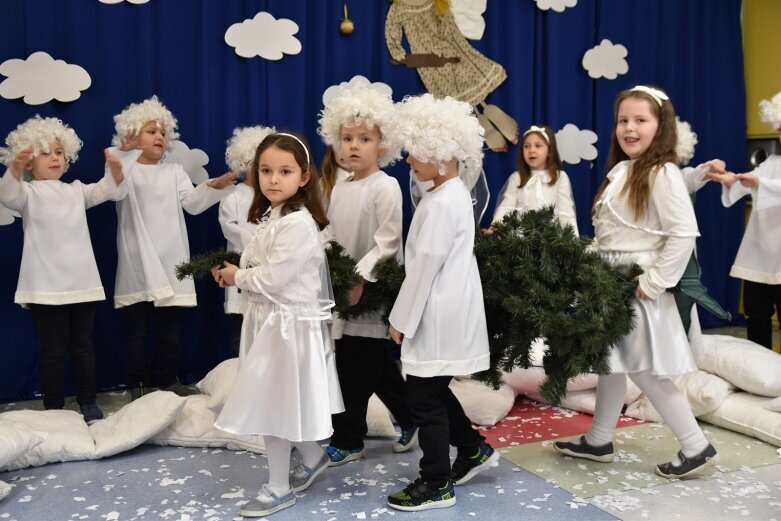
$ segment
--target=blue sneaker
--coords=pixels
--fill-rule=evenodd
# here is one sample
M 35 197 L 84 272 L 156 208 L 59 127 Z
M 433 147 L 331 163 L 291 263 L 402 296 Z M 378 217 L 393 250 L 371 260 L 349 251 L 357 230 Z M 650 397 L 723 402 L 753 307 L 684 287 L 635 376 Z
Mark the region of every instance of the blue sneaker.
M 297 500 L 292 489 L 279 497 L 269 489 L 267 485 L 263 485 L 257 497 L 242 506 L 239 513 L 244 517 L 264 517 L 271 514 L 294 505 Z
M 290 484 L 294 492 L 298 493 L 306 490 L 317 476 L 330 466 L 330 459 L 327 453 L 324 452 L 319 462 L 312 468 L 308 467 L 302 462 L 297 463 L 290 478 Z
M 418 440 L 418 427 L 414 427 L 402 431 L 400 436 L 397 442 L 393 444 L 392 448 L 393 452 L 400 453 L 408 451 Z
M 444 486 L 438 489 L 427 485 L 421 478 L 417 478 L 415 481 L 402 490 L 387 497 L 387 504 L 393 508 L 404 511 L 415 511 L 450 507 L 456 504 L 456 498 L 452 481 L 448 481 Z
M 365 457 L 366 453 L 364 448 L 358 449 L 342 449 L 329 445 L 325 449 L 330 461 L 329 466 L 333 467 L 342 465 L 351 461 L 355 461 Z

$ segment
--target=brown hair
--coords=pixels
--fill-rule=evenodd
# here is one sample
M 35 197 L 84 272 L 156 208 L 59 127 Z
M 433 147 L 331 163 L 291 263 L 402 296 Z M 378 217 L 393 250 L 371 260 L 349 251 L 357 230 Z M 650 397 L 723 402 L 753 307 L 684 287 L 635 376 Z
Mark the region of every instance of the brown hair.
M 621 193 L 627 194 L 630 206 L 633 210 L 636 218 L 644 214 L 647 209 L 651 191 L 656 173 L 668 162 L 677 163 L 675 149 L 677 141 L 676 116 L 674 108 L 670 100 L 662 100 L 661 108 L 654 97 L 643 91 L 629 89 L 619 93 L 614 106 L 614 129 L 612 134 L 610 150 L 606 166 L 608 172 L 619 162 L 629 159 L 620 147 L 615 131 L 620 104 L 627 98 L 633 98 L 647 101 L 658 122 L 658 127 L 655 135 L 648 149 L 639 157 L 635 159 L 629 169 L 627 179 Z M 606 177 L 595 196 L 594 202 L 598 201 L 610 181 Z
M 283 204 L 282 215 L 297 211 L 303 206 L 308 209 L 321 231 L 328 223 L 322 204 L 319 191 L 318 175 L 314 163 L 307 159 L 311 157 L 303 138 L 283 133 L 275 133 L 268 136 L 262 141 L 256 150 L 250 171 L 248 173 L 251 177 L 254 196 L 248 215 L 248 222 L 257 223 L 271 204 L 262 192 L 258 181 L 260 156 L 267 149 L 273 147 L 292 154 L 303 174 L 309 176 L 308 182 Z
M 327 145 L 320 167 L 320 174 L 322 182 L 323 195 L 326 200 L 330 200 L 331 194 L 336 181 L 338 169 L 340 168 L 336 160 L 336 156 L 333 147 Z
M 562 163 L 558 151 L 555 136 L 551 128 L 546 125 L 542 125 L 545 135 L 540 132 L 535 130 L 527 133 L 522 137 L 516 162 L 516 168 L 520 176 L 520 183 L 518 188 L 524 187 L 532 177 L 531 169 L 524 159 L 523 146 L 527 139 L 534 134 L 540 135 L 548 146 L 548 152 L 546 160 L 545 169 L 549 174 L 550 178 L 549 186 L 553 186 L 558 180 L 559 171 L 563 169 Z

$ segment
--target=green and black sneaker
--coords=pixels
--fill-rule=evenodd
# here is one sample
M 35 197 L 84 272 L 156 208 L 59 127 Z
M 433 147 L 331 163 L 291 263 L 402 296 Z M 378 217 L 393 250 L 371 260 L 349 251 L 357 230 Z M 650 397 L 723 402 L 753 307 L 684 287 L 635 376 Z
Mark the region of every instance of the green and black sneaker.
M 393 508 L 404 511 L 415 511 L 439 508 L 446 508 L 455 505 L 456 500 L 453 483 L 449 481 L 441 488 L 436 488 L 430 487 L 419 478 L 418 478 L 404 489 L 389 496 L 387 500 L 388 505 Z

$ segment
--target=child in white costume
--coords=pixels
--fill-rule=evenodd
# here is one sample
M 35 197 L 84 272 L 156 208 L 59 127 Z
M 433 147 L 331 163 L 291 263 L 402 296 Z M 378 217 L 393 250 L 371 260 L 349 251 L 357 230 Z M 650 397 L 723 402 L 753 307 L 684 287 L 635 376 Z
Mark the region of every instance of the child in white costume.
M 275 132 L 274 128 L 257 126 L 235 129 L 231 138 L 228 142 L 225 154 L 225 159 L 230 171 L 236 173 L 243 181 L 237 184 L 234 191 L 219 203 L 219 222 L 227 243 L 228 251 L 242 252 L 247 246 L 257 226 L 256 224 L 248 221 L 248 213 L 254 196 L 253 177 L 249 173 L 256 150 L 265 137 Z M 239 355 L 243 311 L 246 305 L 246 299 L 232 286 L 225 289 L 225 313 L 232 316 L 230 349 L 232 358 Z
M 411 511 L 455 505 L 454 484 L 464 484 L 477 473 L 497 464 L 499 456 L 473 427 L 448 385 L 453 376 L 471 374 L 489 368 L 489 348 L 481 282 L 473 250 L 475 227 L 470 193 L 458 175 L 458 160 L 465 163 L 465 175 L 479 170 L 482 162 L 482 129 L 468 104 L 449 98 L 437 101 L 430 93 L 419 97 L 408 97 L 401 103 L 397 117 L 404 148 L 410 152 L 407 160 L 419 181 L 433 181 L 434 185 L 423 197 L 418 205 L 409 230 L 405 251 L 405 278 L 389 318 L 391 338 L 401 345 L 401 361 L 405 373 L 409 407 L 419 431 L 419 443 L 424 455 L 420 461 L 420 477 L 404 489 L 388 497 L 388 504 L 394 508 Z M 451 468 L 449 453 L 450 444 L 458 448 L 458 454 Z
M 611 169 L 597 195 L 593 213 L 596 247 L 608 262 L 625 269 L 635 262 L 645 271 L 639 277 L 633 305 L 636 319 L 635 327 L 612 350 L 609 362 L 611 374 L 599 376 L 594 419 L 588 433 L 575 442 L 555 442 L 554 447 L 563 454 L 603 462 L 613 462 L 612 435 L 623 404 L 627 375 L 639 386 L 672 430 L 682 447 L 670 462 L 655 466 L 657 474 L 670 478 L 682 478 L 696 473 L 719 459 L 698 425 L 686 398 L 668 377 L 696 370 L 694 359 L 672 294 L 666 291 L 680 280 L 693 250 L 698 232 L 694 211 L 683 178 L 677 164 L 675 111 L 667 95 L 659 89 L 642 86 L 620 92 L 615 105 L 615 127 L 608 164 Z
M 324 208 L 327 212 L 330 204 L 331 194 L 335 185 L 340 182 L 347 180 L 352 175 L 349 170 L 349 165 L 342 155 L 340 146 L 338 149 L 328 146 L 321 162 L 320 174 L 321 192 Z
M 775 311 L 781 317 L 781 252 L 778 239 L 781 233 L 781 156 L 771 155 L 753 171 L 737 175 L 731 172 L 712 173 L 711 178 L 722 183 L 722 204 L 728 208 L 750 193 L 753 201 L 752 210 L 730 275 L 744 280 L 744 305 L 747 322 L 747 338 L 772 350 L 772 317 Z M 770 100 L 763 100 L 760 104 L 760 116 L 762 121 L 772 126 L 781 140 L 781 91 Z
M 553 205 L 557 216 L 562 226 L 571 225 L 578 236 L 578 229 L 571 185 L 567 175 L 562 169 L 562 163 L 558 153 L 555 135 L 550 127 L 534 125 L 524 132 L 517 160 L 517 169 L 508 179 L 501 199 L 495 211 L 493 222 L 501 221 L 506 214 L 516 210 L 522 213 L 529 210 L 534 210 Z
M 240 268 L 230 264 L 212 269 L 215 280 L 223 287 L 235 285 L 247 295 L 248 302 L 242 333 L 242 357 L 236 382 L 215 424 L 219 429 L 238 434 L 263 434 L 268 459 L 269 480 L 257 497 L 242 507 L 241 516 L 261 517 L 293 505 L 296 499 L 294 493 L 304 491 L 319 473 L 328 468 L 329 458 L 317 442 L 332 434 L 331 414 L 343 411 L 327 324 L 333 304 L 324 250 L 317 231 L 327 225 L 309 152 L 302 141 L 291 134 L 277 133 L 266 137 L 258 149 L 250 173 L 257 177 L 249 219 L 259 224 L 241 258 Z M 291 444 L 300 452 L 301 462 L 289 477 Z
M 179 355 L 179 322 L 182 308 L 196 306 L 195 286 L 192 279 L 177 280 L 174 266 L 189 259 L 189 245 L 183 209 L 192 214 L 201 213 L 231 193 L 236 174 L 231 173 L 206 181 L 195 187 L 181 165 L 161 161 L 170 141 L 178 137 L 176 120 L 168 109 L 154 97 L 137 104 L 132 104 L 114 118 L 116 130 L 112 150 L 122 162 L 128 188 L 128 196 L 117 204 L 118 224 L 117 250 L 118 258 L 114 302 L 116 308 L 123 308 L 127 330 L 128 376 L 132 397 L 137 398 L 152 381 L 152 374 L 147 365 L 146 340 L 154 316 L 156 352 L 155 361 L 156 384 L 160 387 L 183 395 L 190 394 L 189 388 L 178 382 L 177 374 Z
M 328 210 L 329 226 L 325 229 L 324 239 L 337 241 L 357 262 L 356 270 L 363 279 L 350 293 L 350 303 L 355 306 L 360 300 L 365 284 L 377 281 L 371 272 L 379 261 L 390 258 L 402 259 L 402 196 L 398 181 L 379 169 L 400 155 L 393 130 L 394 106 L 389 93 L 373 89 L 370 85 L 362 83 L 342 88 L 327 104 L 321 114 L 319 132 L 328 146 L 340 148 L 341 155 L 349 164 L 352 176 L 334 185 Z M 401 436 L 391 449 L 396 452 L 408 451 L 415 442 L 417 433 L 407 406 L 403 379 L 390 349 L 386 326 L 376 314 L 345 321 L 335 319 L 333 328 L 336 345 L 337 370 L 345 401 L 345 412 L 334 417 L 334 432 L 327 450 L 334 466 L 365 457 L 364 438 L 368 432 L 366 418 L 369 399 L 374 392 L 387 407 L 401 428 Z
M 84 184 L 77 180 L 66 184 L 59 179 L 77 158 L 82 145 L 75 132 L 58 119 L 36 116 L 16 127 L 6 139 L 7 148 L 0 149 L 0 161 L 9 168 L 0 180 L 0 203 L 20 213 L 23 219 L 24 245 L 15 302 L 30 309 L 40 345 L 39 368 L 45 409 L 61 409 L 64 405 L 63 387 L 66 357 L 70 359 L 74 372 L 78 403 L 86 421 L 90 422 L 103 418 L 102 412 L 95 404 L 95 373 L 92 334 L 96 302 L 105 298 L 92 247 L 85 210 L 108 200 L 119 200 L 127 194 L 120 162 L 106 150 L 107 167 L 105 176 L 95 184 Z M 33 181 L 22 182 L 23 171 L 31 172 Z

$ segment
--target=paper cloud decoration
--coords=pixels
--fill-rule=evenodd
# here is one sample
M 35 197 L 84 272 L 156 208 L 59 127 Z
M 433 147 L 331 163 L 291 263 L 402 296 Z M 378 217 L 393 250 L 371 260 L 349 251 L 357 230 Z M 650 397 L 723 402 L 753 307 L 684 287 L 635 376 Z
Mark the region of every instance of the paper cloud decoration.
M 577 4 L 577 0 L 536 0 L 537 6 L 540 10 L 547 10 L 551 9 L 557 12 L 563 12 L 567 8 L 573 7 Z
M 188 145 L 178 139 L 171 142 L 169 149 L 166 153 L 164 159 L 164 163 L 178 163 L 182 166 L 194 184 L 199 184 L 205 181 L 209 178 L 208 172 L 203 167 L 209 163 L 208 155 L 203 151 L 199 149 L 190 149 Z
M 596 133 L 590 130 L 580 130 L 575 124 L 566 124 L 563 128 L 556 133 L 556 143 L 562 161 L 571 164 L 578 164 L 581 160 L 592 161 L 597 157 L 598 153 L 594 145 L 597 141 L 598 137 Z
M 485 26 L 485 22 L 483 15 L 487 7 L 487 0 L 455 0 L 451 2 L 451 10 L 456 24 L 462 34 L 467 38 L 473 40 L 480 40 L 484 34 Z
M 0 74 L 7 77 L 0 85 L 0 96 L 7 99 L 24 98 L 24 102 L 30 105 L 39 105 L 55 99 L 62 102 L 69 102 L 78 99 L 83 91 L 91 85 L 90 75 L 80 66 L 66 63 L 62 60 L 56 60 L 45 52 L 34 52 L 26 60 L 18 59 L 10 59 L 0 64 Z
M 126 0 L 98 0 L 102 3 L 107 4 L 117 4 L 122 2 Z M 134 4 L 143 4 L 149 2 L 149 0 L 127 0 L 129 3 Z
M 237 55 L 247 58 L 251 58 L 255 56 L 270 60 L 280 60 L 284 54 L 298 54 L 302 47 L 300 42 L 294 35 L 300 30 L 296 23 L 288 19 L 276 19 L 269 12 L 258 12 L 253 19 L 246 19 L 242 22 L 231 25 L 225 33 L 225 43 L 234 48 Z
M 11 210 L 0 204 L 0 226 L 7 225 L 13 223 L 15 218 L 21 216 L 16 212 Z
M 338 96 L 341 89 L 360 85 L 364 85 L 383 94 L 387 94 L 388 96 L 392 96 L 392 88 L 387 84 L 380 82 L 371 82 L 365 77 L 361 75 L 356 75 L 347 82 L 342 82 L 338 85 L 332 85 L 325 90 L 322 97 L 323 105 L 328 105 L 331 100 Z
M 628 64 L 626 60 L 628 53 L 627 49 L 622 45 L 618 44 L 614 44 L 609 40 L 605 39 L 598 45 L 588 50 L 584 55 L 582 61 L 583 66 L 591 77 L 596 79 L 602 77 L 609 79 L 614 79 L 619 75 L 628 73 Z

